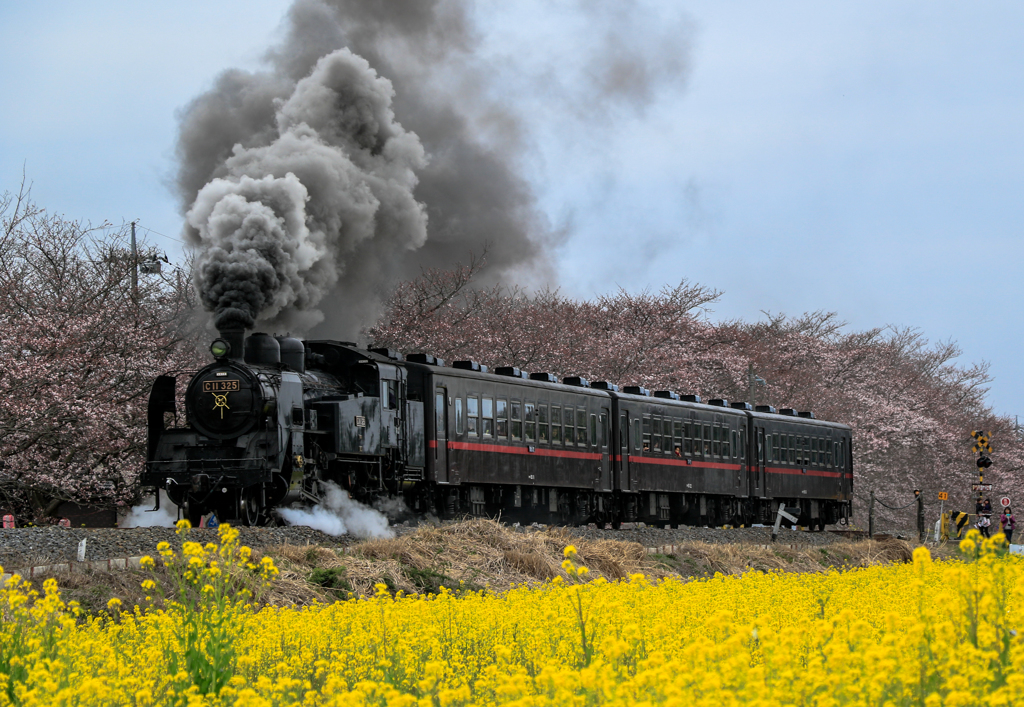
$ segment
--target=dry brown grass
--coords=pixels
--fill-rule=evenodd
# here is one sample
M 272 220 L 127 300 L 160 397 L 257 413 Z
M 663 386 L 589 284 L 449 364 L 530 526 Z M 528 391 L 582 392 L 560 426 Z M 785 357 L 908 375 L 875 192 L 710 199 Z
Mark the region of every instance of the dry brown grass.
M 346 550 L 316 546 L 281 545 L 263 551 L 274 558 L 282 574 L 269 590 L 258 597 L 259 602 L 279 606 L 327 603 L 353 596 L 373 594 L 375 584 L 385 584 L 391 592 L 437 592 L 442 585 L 454 590 L 487 588 L 499 592 L 521 584 L 534 585 L 562 574 L 563 549 L 570 544 L 577 548 L 577 561 L 589 568 L 591 576 L 612 580 L 640 573 L 656 579 L 672 575 L 690 578 L 755 571 L 822 572 L 829 568 L 858 567 L 909 561 L 912 547 L 897 539 L 843 541 L 824 546 L 790 547 L 694 542 L 677 545 L 669 555 L 649 555 L 641 544 L 611 540 L 587 540 L 573 537 L 568 530 L 556 528 L 541 531 L 512 529 L 490 520 L 477 519 L 435 527 L 422 527 L 400 538 L 367 540 Z M 64 574 L 56 576 L 67 600 L 77 600 L 89 611 L 101 611 L 110 597 L 117 596 L 126 607 L 144 602 L 144 594 L 138 584 L 150 574 L 134 570 Z

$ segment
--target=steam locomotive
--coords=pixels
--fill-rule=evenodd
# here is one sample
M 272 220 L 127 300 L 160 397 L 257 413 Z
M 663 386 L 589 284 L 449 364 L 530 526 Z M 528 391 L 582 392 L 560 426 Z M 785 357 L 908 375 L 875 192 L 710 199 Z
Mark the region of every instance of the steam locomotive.
M 148 455 L 142 487 L 162 490 L 192 523 L 211 511 L 220 519 L 250 525 L 274 522 L 274 509 L 294 503 L 319 503 L 332 482 L 363 503 L 399 497 L 413 514 L 499 516 L 509 522 L 560 524 L 643 522 L 648 524 L 735 525 L 773 522 L 779 505 L 799 510 L 799 522 L 816 530 L 850 518 L 853 477 L 851 428 L 815 418 L 812 413 L 712 399 L 702 403 L 700 397 L 567 377 L 559 381 L 549 373 L 528 374 L 515 367 L 489 368 L 472 361 L 445 362 L 426 353 L 404 356 L 390 349 L 363 349 L 348 341 L 308 340 L 223 330 L 210 347 L 215 361 L 194 374 L 183 389 L 184 415 L 179 414 L 179 381 L 169 374 L 155 380 L 148 405 Z

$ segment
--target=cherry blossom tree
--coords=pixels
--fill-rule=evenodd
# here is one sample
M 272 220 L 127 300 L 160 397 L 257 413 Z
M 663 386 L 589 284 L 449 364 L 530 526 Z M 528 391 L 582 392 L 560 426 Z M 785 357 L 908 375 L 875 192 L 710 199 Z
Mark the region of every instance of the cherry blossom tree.
M 43 518 L 65 500 L 104 506 L 125 505 L 137 499 L 136 480 L 144 464 L 147 398 L 153 379 L 168 370 L 196 368 L 194 301 L 187 268 L 167 274 L 140 278 L 137 291 L 132 289 L 133 258 L 123 229 L 94 228 L 50 213 L 34 205 L 26 187 L 0 198 L 0 377 L 0 506 Z
M 658 292 L 630 293 L 622 290 L 587 301 L 574 300 L 549 290 L 529 294 L 517 288 L 472 286 L 478 262 L 450 270 L 426 270 L 419 279 L 401 284 L 386 304 L 383 316 L 365 334 L 375 345 L 433 353 L 447 359 L 473 358 L 491 366 L 511 365 L 526 369 L 614 382 L 736 400 L 749 400 L 748 369 L 766 383 L 755 391 L 757 403 L 814 411 L 817 417 L 847 423 L 855 430 L 855 519 L 865 525 L 868 494 L 875 491 L 879 521 L 913 528 L 915 508 L 894 513 L 881 504 L 901 505 L 913 499 L 912 490 L 923 489 L 930 505 L 937 506 L 937 491 L 949 491 L 952 506 L 974 511 L 975 456 L 970 450 L 970 429 L 992 431 L 995 463 L 987 477 L 1000 490 L 1024 499 L 1024 487 L 1018 479 L 1024 466 L 1024 446 L 1011 420 L 995 415 L 985 401 L 989 380 L 986 364 L 959 364 L 960 349 L 952 342 L 930 343 L 921 332 L 910 328 L 879 328 L 853 332 L 832 312 L 814 312 L 795 317 L 769 314 L 760 322 L 711 322 L 709 310 L 721 293 L 686 281 Z

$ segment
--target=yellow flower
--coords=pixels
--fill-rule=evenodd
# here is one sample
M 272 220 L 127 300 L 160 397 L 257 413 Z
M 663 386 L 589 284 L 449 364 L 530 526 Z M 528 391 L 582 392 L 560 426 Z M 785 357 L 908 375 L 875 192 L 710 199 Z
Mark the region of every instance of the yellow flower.
M 156 588 L 156 583 L 151 579 L 146 579 L 141 584 L 141 588 L 149 592 Z
M 150 570 L 154 569 L 155 565 L 155 561 L 152 557 L 147 555 L 140 558 L 140 564 L 141 568 L 146 570 Z
M 572 558 L 577 554 L 577 550 L 575 546 L 569 545 L 564 548 L 563 554 L 565 558 Z
M 107 607 L 108 611 L 113 612 L 119 610 L 122 604 L 121 600 L 115 597 L 110 599 L 107 603 Z

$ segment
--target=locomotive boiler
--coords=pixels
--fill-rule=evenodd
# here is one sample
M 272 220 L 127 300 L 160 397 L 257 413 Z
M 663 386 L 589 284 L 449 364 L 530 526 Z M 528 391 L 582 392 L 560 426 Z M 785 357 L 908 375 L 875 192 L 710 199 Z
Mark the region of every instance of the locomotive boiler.
M 467 515 L 556 524 L 644 522 L 651 524 L 747 524 L 772 521 L 779 506 L 800 509 L 800 523 L 819 529 L 850 517 L 853 478 L 851 428 L 814 418 L 811 413 L 689 396 L 569 377 L 558 380 L 550 373 L 527 373 L 511 366 L 490 370 L 474 361 L 445 362 L 428 354 L 402 355 L 389 349 L 363 349 L 348 341 L 314 341 L 226 330 L 211 346 L 214 361 L 190 377 L 166 375 L 156 379 L 149 402 L 147 465 L 142 477 L 143 487 L 162 489 L 192 523 L 211 511 L 221 519 L 244 524 L 273 523 L 275 508 L 296 503 L 319 503 L 331 481 L 365 504 L 383 498 L 401 498 L 410 512 L 448 517 Z

